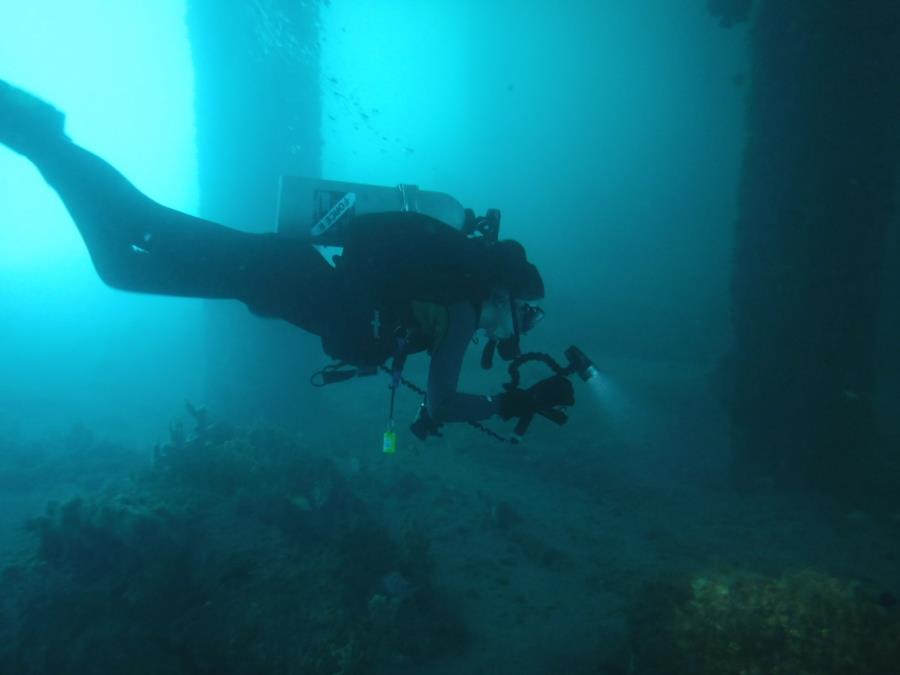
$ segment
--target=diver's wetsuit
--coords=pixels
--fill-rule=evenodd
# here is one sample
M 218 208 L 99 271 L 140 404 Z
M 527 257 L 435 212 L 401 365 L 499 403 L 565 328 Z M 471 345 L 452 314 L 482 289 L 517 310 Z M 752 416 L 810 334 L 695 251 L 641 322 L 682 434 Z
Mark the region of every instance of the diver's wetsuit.
M 50 185 L 58 192 L 84 239 L 99 276 L 110 286 L 128 291 L 189 297 L 241 300 L 257 315 L 283 319 L 310 332 L 321 336 L 342 308 L 340 285 L 337 273 L 310 244 L 278 234 L 245 233 L 164 207 L 140 192 L 107 162 L 62 138 L 41 144 L 26 152 Z M 469 301 L 449 305 L 447 330 L 432 349 L 427 398 L 430 415 L 435 422 L 472 421 L 488 418 L 500 410 L 496 399 L 456 392 L 464 353 L 478 325 L 478 311 Z

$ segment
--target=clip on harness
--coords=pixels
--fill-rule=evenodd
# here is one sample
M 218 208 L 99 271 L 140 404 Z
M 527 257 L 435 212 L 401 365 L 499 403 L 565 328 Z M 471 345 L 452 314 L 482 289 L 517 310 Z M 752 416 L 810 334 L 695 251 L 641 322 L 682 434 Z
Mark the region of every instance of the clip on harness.
M 397 442 L 395 428 L 395 417 L 394 419 L 396 392 L 402 380 L 402 372 L 407 356 L 407 352 L 408 336 L 397 337 L 397 348 L 394 354 L 390 371 L 391 377 L 391 382 L 389 386 L 391 391 L 388 423 L 388 427 L 383 436 L 383 452 L 387 454 L 393 454 L 396 452 Z

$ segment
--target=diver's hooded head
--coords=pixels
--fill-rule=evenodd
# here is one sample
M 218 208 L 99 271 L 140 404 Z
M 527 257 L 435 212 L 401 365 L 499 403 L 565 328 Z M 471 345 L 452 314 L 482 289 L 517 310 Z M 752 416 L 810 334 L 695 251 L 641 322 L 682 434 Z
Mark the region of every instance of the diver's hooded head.
M 507 290 L 513 299 L 523 301 L 534 301 L 544 297 L 544 284 L 541 276 L 536 266 L 527 260 L 525 248 L 518 242 L 514 240 L 503 240 L 489 247 L 486 262 L 489 288 L 502 288 Z
M 486 251 L 484 287 L 487 292 L 482 307 L 480 326 L 490 338 L 483 357 L 483 365 L 488 368 L 495 348 L 502 358 L 509 361 L 519 355 L 519 336 L 527 332 L 543 315 L 543 311 L 527 303 L 544 297 L 544 286 L 542 278 L 536 266 L 527 260 L 525 249 L 518 241 L 504 240 L 490 246 Z

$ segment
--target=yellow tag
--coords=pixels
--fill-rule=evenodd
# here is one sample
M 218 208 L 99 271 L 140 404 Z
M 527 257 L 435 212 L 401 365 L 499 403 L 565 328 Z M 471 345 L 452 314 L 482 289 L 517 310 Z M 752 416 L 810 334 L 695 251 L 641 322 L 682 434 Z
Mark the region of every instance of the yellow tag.
M 395 454 L 397 447 L 397 442 L 396 433 L 392 431 L 385 431 L 383 438 L 383 453 L 388 454 Z

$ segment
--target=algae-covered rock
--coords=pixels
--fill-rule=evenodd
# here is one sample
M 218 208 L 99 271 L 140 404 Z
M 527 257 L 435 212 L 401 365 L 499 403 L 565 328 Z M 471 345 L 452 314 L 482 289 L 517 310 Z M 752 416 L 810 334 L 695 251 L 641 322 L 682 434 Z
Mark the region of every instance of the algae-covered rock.
M 900 614 L 878 602 L 878 595 L 858 584 L 809 569 L 772 577 L 741 571 L 715 571 L 677 584 L 649 586 L 633 624 L 633 645 L 638 673 L 660 673 L 703 675 L 885 675 L 896 672 L 900 659 Z
M 170 443 L 156 449 L 155 467 L 124 484 L 119 490 L 49 505 L 45 514 L 27 523 L 35 539 L 30 562 L 20 562 L 0 574 L 0 673 L 173 673 L 347 675 L 418 666 L 460 648 L 464 633 L 459 617 L 433 589 L 427 537 L 419 532 L 398 543 L 371 515 L 330 460 L 315 456 L 295 437 L 272 430 L 237 431 L 200 423 L 192 438 L 176 430 Z

